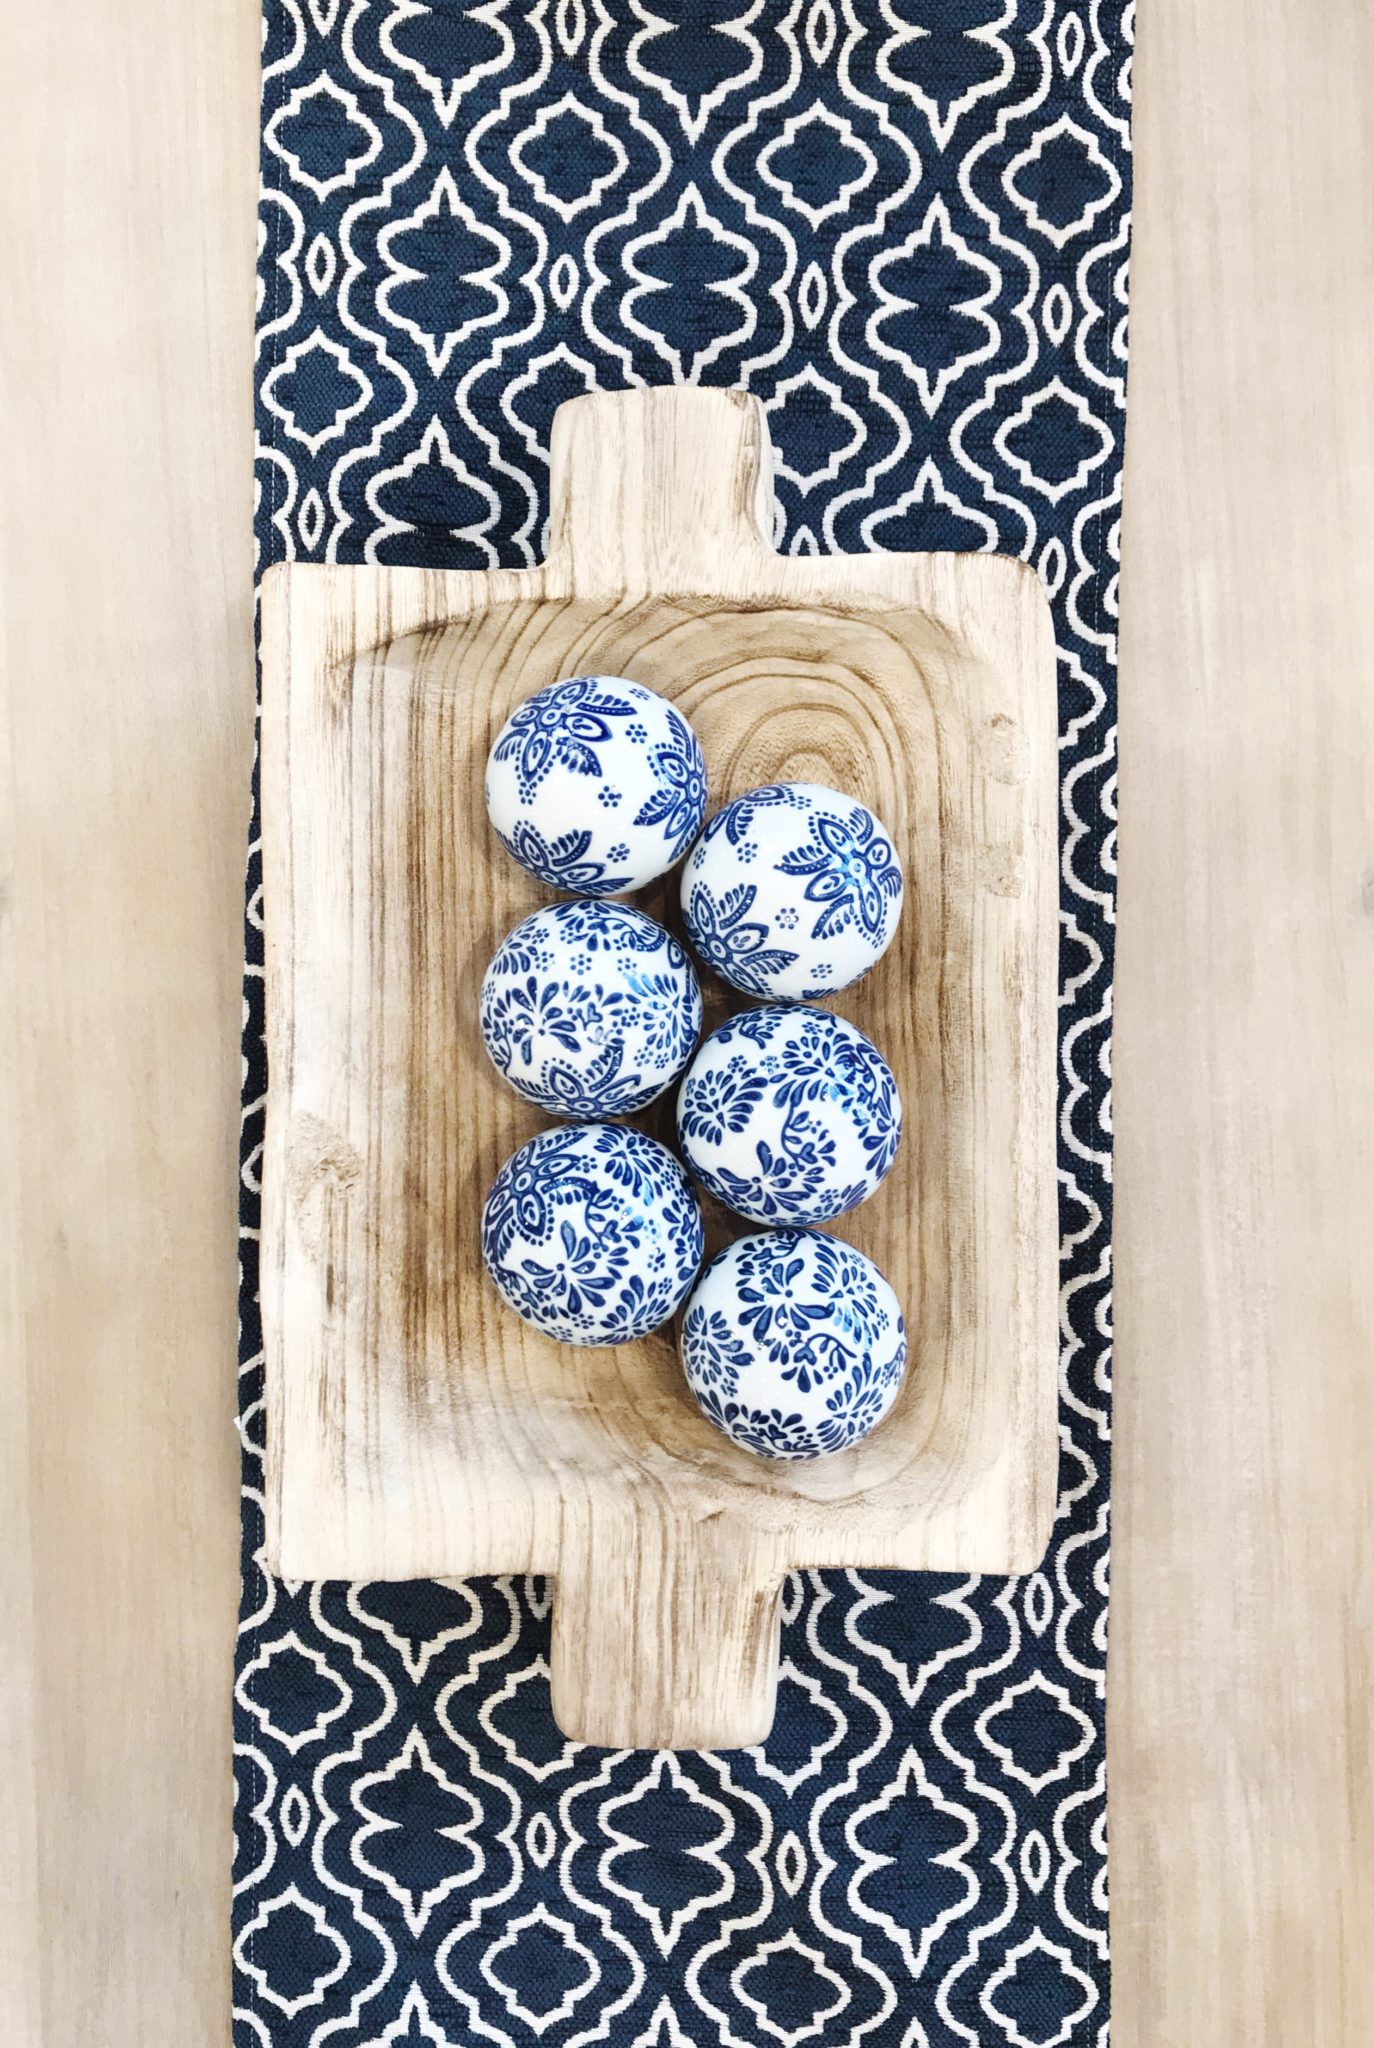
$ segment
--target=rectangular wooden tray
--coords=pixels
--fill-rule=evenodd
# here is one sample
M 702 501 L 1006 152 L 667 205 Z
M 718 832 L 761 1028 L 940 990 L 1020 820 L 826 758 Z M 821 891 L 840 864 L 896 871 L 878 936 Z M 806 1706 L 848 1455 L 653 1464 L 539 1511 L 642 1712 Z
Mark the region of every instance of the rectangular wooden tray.
M 531 1571 L 556 1575 L 551 1678 L 556 1719 L 569 1736 L 613 1745 L 724 1746 L 760 1740 L 773 1717 L 779 1585 L 789 1567 L 853 1565 L 1019 1573 L 1039 1562 L 1053 1520 L 1057 1448 L 1057 1230 L 1054 1119 L 1057 939 L 1055 655 L 1046 599 L 1027 567 L 996 556 L 781 557 L 772 548 L 767 436 L 758 403 L 728 392 L 673 389 L 575 399 L 553 422 L 551 543 L 541 569 L 487 574 L 281 565 L 264 579 L 262 764 L 269 1067 L 262 1252 L 269 1562 L 288 1578 L 368 1579 Z M 500 851 L 485 821 L 482 774 L 490 743 L 514 704 L 560 675 L 627 673 L 677 700 L 703 739 L 713 805 L 766 780 L 802 779 L 834 784 L 868 802 L 893 832 L 907 871 L 906 907 L 896 943 L 869 979 L 833 1002 L 887 1053 L 907 1106 L 903 1153 L 882 1191 L 837 1228 L 876 1259 L 903 1300 L 912 1339 L 906 1385 L 891 1418 L 861 1446 L 811 1464 L 766 1463 L 735 1448 L 698 1414 L 681 1377 L 671 1330 L 621 1349 L 580 1350 L 546 1341 L 503 1307 L 480 1266 L 480 1207 L 501 1161 L 543 1122 L 488 1067 L 477 1028 L 477 986 L 500 937 L 545 894 Z

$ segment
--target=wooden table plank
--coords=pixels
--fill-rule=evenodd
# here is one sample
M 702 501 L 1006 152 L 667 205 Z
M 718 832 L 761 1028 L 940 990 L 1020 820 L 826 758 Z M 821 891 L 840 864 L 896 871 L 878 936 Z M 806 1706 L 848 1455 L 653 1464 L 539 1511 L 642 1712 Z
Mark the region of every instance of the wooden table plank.
M 1122 848 L 1116 1056 L 1118 1346 L 1114 1572 L 1109 1691 L 1116 2048 L 1360 2048 L 1374 2038 L 1374 1503 L 1370 1480 L 1374 1422 L 1374 873 L 1374 127 L 1374 15 L 1356 0 L 1315 8 L 1293 0 L 1155 0 L 1141 11 L 1137 90 L 1137 191 L 1121 684 Z
M 6 10 L 0 258 L 4 273 L 3 658 L 12 804 L 3 920 L 4 1070 L 14 1095 L 3 1229 L 12 1271 L 4 1362 L 4 1656 L 0 1836 L 0 2037 L 17 2048 L 121 2048 L 160 2040 L 190 2048 L 228 2041 L 229 1697 L 237 1579 L 234 1281 L 240 934 L 252 709 L 250 407 L 258 11 L 256 0 L 207 7 L 154 0 L 48 0 Z

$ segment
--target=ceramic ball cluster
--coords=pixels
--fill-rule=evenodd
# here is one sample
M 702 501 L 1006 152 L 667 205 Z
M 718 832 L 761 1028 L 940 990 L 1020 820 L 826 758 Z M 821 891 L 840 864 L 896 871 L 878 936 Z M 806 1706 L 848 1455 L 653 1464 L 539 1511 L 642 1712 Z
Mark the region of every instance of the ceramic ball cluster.
M 901 911 L 904 878 L 890 837 L 865 805 L 819 784 L 772 784 L 733 799 L 704 826 L 708 784 L 702 747 L 684 716 L 658 694 L 623 677 L 578 676 L 542 689 L 516 710 L 492 745 L 485 782 L 489 818 L 506 851 L 542 881 L 577 898 L 539 908 L 507 936 L 488 967 L 479 996 L 482 1037 L 495 1067 L 523 1098 L 568 1123 L 540 1132 L 503 1165 L 483 1210 L 482 1254 L 497 1289 L 515 1311 L 560 1342 L 618 1345 L 649 1334 L 683 1307 L 680 1356 L 702 1412 L 738 1445 L 770 1458 L 809 1458 L 846 1447 L 875 1427 L 894 1402 L 906 1363 L 905 1325 L 892 1288 L 865 1255 L 818 1229 L 871 1196 L 894 1164 L 903 1117 L 894 1075 L 879 1050 L 849 1021 L 808 1005 L 861 979 L 891 944 Z M 703 1000 L 693 960 L 662 924 L 616 898 L 664 876 L 685 854 L 680 895 L 686 935 L 701 961 L 762 1005 L 731 1016 L 698 1046 Z M 700 1275 L 704 1229 L 694 1182 L 763 1231 L 731 1243 Z M 664 1145 L 612 1119 L 642 1110 L 676 1082 L 679 1160 Z

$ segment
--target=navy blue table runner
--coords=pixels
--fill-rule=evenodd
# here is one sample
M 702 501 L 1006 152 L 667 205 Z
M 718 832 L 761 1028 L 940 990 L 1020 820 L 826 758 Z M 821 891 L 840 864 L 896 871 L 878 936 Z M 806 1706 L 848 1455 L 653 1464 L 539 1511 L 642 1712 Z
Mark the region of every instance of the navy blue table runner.
M 787 1585 L 778 1725 L 761 1750 L 701 1755 L 599 1752 L 562 1743 L 547 1710 L 548 1589 L 538 1580 L 300 1588 L 261 1569 L 261 1374 L 256 1231 L 265 1072 L 257 821 L 249 869 L 242 1178 L 243 1598 L 236 1685 L 235 2048 L 380 2048 L 381 2043 L 638 2048 L 913 2048 L 1103 2048 L 1108 2020 L 1104 1734 L 1110 1407 L 1110 990 L 1115 869 L 1115 596 L 1124 408 L 1131 6 L 1124 0 L 627 0 L 266 0 L 256 526 L 260 566 L 281 558 L 480 567 L 537 561 L 547 509 L 547 432 L 555 405 L 583 390 L 682 380 L 746 386 L 768 406 L 783 549 L 1001 549 L 1033 561 L 1051 595 L 1061 656 L 1061 1455 L 1059 1518 L 1043 1569 L 1019 1581 L 807 1573 Z

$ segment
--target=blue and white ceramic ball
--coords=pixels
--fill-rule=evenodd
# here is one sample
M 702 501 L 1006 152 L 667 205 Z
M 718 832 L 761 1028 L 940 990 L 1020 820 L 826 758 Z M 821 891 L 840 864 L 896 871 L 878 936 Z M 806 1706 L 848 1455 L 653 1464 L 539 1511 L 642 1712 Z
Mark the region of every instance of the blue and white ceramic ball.
M 704 1414 L 737 1445 L 771 1459 L 809 1459 L 845 1448 L 870 1432 L 890 1410 L 901 1384 L 907 1352 L 904 1320 L 893 1290 L 870 1259 L 837 1239 L 807 1230 L 781 1230 L 748 1237 L 732 1243 L 709 1264 L 691 1296 L 682 1327 L 681 1356 L 688 1383 Z
M 701 1027 L 702 1001 L 697 975 L 683 948 L 663 926 L 632 906 L 611 902 L 556 902 L 529 915 L 507 936 L 490 963 L 482 985 L 479 1008 L 482 1034 L 491 1061 L 521 1096 L 554 1115 L 597 1119 L 636 1112 L 662 1093 L 688 1061 Z
M 549 684 L 519 706 L 498 735 L 487 761 L 485 795 L 492 825 L 511 856 L 550 887 L 580 896 L 603 897 L 641 888 L 667 871 L 684 853 L 700 829 L 706 806 L 706 770 L 701 746 L 686 719 L 662 697 L 639 683 L 613 676 L 585 675 Z
M 748 993 L 781 1001 L 804 1000 L 842 990 L 860 979 L 883 955 L 895 934 L 902 906 L 903 872 L 891 838 L 869 809 L 855 799 L 818 784 L 790 783 L 765 786 L 734 799 L 711 819 L 683 869 L 681 897 L 688 933 L 697 953 L 727 981 Z
M 703 1225 L 696 1194 L 678 1162 L 665 1148 L 632 1127 L 599 1123 L 565 1126 L 539 1133 L 505 1162 L 490 1192 L 482 1219 L 482 1252 L 489 1274 L 503 1298 L 524 1319 L 557 1341 L 586 1346 L 623 1344 L 645 1336 L 673 1316 L 696 1276 L 703 1250 Z
M 895 1160 L 902 1130 L 902 1108 L 895 1077 L 876 1046 L 849 1021 L 813 1007 L 773 1005 L 745 1012 L 725 1020 L 700 1046 L 679 1091 L 677 1113 L 678 1144 L 690 1172 L 716 1198 L 753 1222 L 814 1226 L 854 1208 L 876 1190 Z

